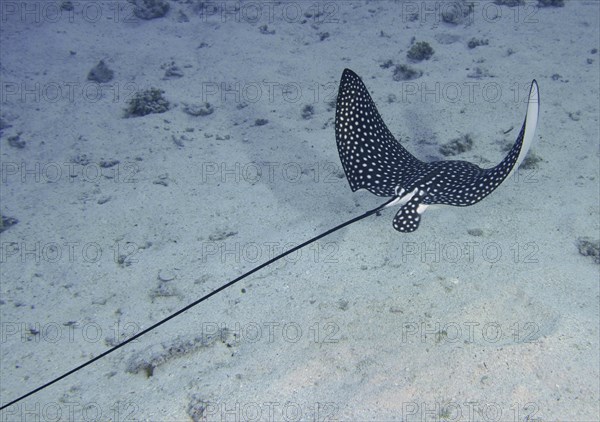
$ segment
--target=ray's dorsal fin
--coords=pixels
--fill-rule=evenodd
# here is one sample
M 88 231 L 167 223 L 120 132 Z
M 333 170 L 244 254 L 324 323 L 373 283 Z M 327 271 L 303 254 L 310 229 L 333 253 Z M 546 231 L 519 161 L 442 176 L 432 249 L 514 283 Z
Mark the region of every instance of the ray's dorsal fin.
M 352 70 L 345 69 L 341 78 L 336 107 L 336 141 L 341 162 L 352 191 L 363 188 L 379 196 L 397 197 L 386 206 L 391 206 L 400 203 L 401 207 L 393 221 L 393 227 L 400 232 L 412 232 L 418 228 L 423 211 L 431 204 L 442 204 L 456 206 L 468 206 L 477 203 L 492 192 L 521 164 L 533 141 L 539 114 L 539 92 L 537 82 L 533 80 L 529 94 L 527 114 L 521 130 L 513 146 L 504 159 L 496 167 L 485 169 L 465 161 L 454 160 L 427 162 L 420 161 L 406 150 L 393 136 L 383 121 L 364 83 Z

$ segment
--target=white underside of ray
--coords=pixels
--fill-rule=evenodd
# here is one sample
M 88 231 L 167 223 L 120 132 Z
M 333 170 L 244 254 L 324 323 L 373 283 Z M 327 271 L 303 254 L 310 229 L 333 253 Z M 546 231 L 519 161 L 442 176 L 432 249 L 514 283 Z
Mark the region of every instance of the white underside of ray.
M 387 204 L 385 208 L 398 205 L 401 207 L 405 205 L 419 192 L 419 188 L 412 189 L 413 191 L 406 193 L 405 189 L 401 188 L 401 189 L 396 188 L 396 195 L 397 195 L 396 199 Z M 425 204 L 419 204 L 417 208 L 417 213 L 422 214 L 429 206 Z
M 429 205 L 425 204 L 419 204 L 416 210 L 416 212 L 420 215 L 427 209 Z
M 528 106 L 525 119 L 525 128 L 522 146 L 517 160 L 513 168 L 507 177 L 510 177 L 514 171 L 516 171 L 525 158 L 533 142 L 538 121 L 539 113 L 539 95 L 537 82 L 534 80 L 531 85 L 528 101 Z
M 405 189 L 401 188 L 399 191 L 397 186 L 396 191 L 396 195 L 397 195 L 396 199 L 390 202 L 390 203 L 385 206 L 385 208 L 398 205 L 403 206 L 411 200 L 418 191 L 418 188 L 416 188 L 412 191 L 408 193 L 406 193 Z

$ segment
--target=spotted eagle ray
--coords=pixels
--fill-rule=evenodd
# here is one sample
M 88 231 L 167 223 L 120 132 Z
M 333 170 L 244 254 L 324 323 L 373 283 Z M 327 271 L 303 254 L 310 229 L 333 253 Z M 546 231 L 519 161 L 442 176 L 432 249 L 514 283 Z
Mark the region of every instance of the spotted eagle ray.
M 539 96 L 537 82 L 533 80 L 529 91 L 528 104 L 525 120 L 515 143 L 504 159 L 495 167 L 486 170 L 466 161 L 449 160 L 445 161 L 422 162 L 407 151 L 393 136 L 383 121 L 370 95 L 361 79 L 351 70 L 345 68 L 340 82 L 336 107 L 335 132 L 339 156 L 352 191 L 365 189 L 378 196 L 392 198 L 380 206 L 320 234 L 259 265 L 207 294 L 104 352 L 46 383 L 1 406 L 0 411 L 44 389 L 112 353 L 252 274 L 294 252 L 340 229 L 394 205 L 401 205 L 393 220 L 393 227 L 400 232 L 412 232 L 418 228 L 422 214 L 429 204 L 441 204 L 460 206 L 467 206 L 475 204 L 495 190 L 523 161 L 533 140 L 539 112 Z
M 335 124 L 336 141 L 341 162 L 352 191 L 365 189 L 378 196 L 395 198 L 385 206 L 400 204 L 400 208 L 393 220 L 393 228 L 401 232 L 412 232 L 418 228 L 423 213 L 430 204 L 441 204 L 457 206 L 467 206 L 475 204 L 494 191 L 523 160 L 532 143 L 537 123 L 539 108 L 538 88 L 535 79 L 531 85 L 527 114 L 521 130 L 513 146 L 504 159 L 495 168 L 483 169 L 469 162 L 453 160 L 426 162 L 420 161 L 404 148 L 393 136 L 383 121 L 370 95 L 361 79 L 351 69 L 345 69 L 340 82 L 337 100 Z

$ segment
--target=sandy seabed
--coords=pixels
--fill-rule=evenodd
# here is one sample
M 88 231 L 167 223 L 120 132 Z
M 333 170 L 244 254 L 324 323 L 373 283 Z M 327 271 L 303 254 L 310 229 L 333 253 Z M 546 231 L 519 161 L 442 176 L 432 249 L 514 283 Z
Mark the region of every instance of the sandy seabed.
M 525 115 L 528 88 L 534 77 L 540 86 L 541 112 L 530 163 L 485 200 L 471 207 L 430 207 L 416 233 L 400 234 L 390 226 L 395 210 L 387 210 L 333 234 L 255 274 L 96 363 L 2 411 L 1 420 L 202 420 L 599 421 L 599 264 L 579 251 L 582 239 L 589 239 L 591 256 L 600 237 L 599 198 L 599 4 L 594 1 L 566 1 L 564 7 L 539 7 L 536 1 L 512 7 L 491 2 L 375 1 L 297 2 L 141 1 L 129 2 L 1 2 L 1 211 L 6 223 L 0 236 L 1 404 L 5 404 L 95 356 L 282 251 L 381 204 L 383 200 L 364 191 L 351 193 L 339 161 L 334 134 L 335 97 L 342 70 L 349 67 L 362 77 L 391 132 L 421 160 L 462 159 L 488 168 L 499 162 L 514 141 Z M 139 111 L 139 93 L 153 89 L 165 100 L 143 116 L 125 116 Z M 406 55 L 416 42 L 428 42 L 434 52 L 431 58 L 416 62 Z M 448 158 L 439 147 L 469 138 L 473 145 Z M 88 73 L 102 60 L 106 68 L 88 80 Z

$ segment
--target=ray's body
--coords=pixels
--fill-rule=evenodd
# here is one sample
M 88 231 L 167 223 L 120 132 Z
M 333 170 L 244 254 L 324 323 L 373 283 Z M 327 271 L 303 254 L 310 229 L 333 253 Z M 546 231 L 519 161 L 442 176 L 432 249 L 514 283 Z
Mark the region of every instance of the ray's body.
M 365 189 L 376 195 L 397 198 L 386 206 L 401 204 L 400 208 L 393 221 L 393 227 L 400 232 L 412 232 L 418 228 L 422 214 L 429 204 L 442 204 L 456 206 L 467 206 L 477 203 L 495 190 L 522 161 L 530 148 L 536 128 L 539 110 L 539 95 L 536 81 L 532 81 L 526 118 L 515 143 L 504 159 L 496 167 L 485 169 L 469 162 L 453 160 L 428 162 L 420 161 L 404 148 L 393 136 L 383 121 L 370 95 L 361 79 L 351 70 L 345 68 L 340 83 L 336 108 L 335 132 L 339 156 L 352 191 Z

